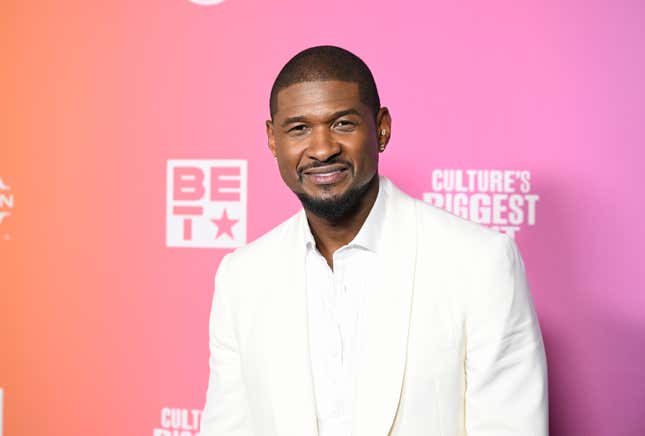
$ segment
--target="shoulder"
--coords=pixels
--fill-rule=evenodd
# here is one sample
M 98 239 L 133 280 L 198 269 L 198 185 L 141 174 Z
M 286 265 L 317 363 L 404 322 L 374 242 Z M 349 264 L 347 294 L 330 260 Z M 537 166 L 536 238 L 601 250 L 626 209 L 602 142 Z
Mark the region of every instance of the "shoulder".
M 504 239 L 499 232 L 483 225 L 464 219 L 445 210 L 429 204 L 420 200 L 415 200 L 415 204 L 417 211 L 417 218 L 421 237 L 430 238 L 439 243 L 456 245 L 473 249 L 479 246 L 485 246 L 499 240 Z
M 493 308 L 497 304 L 505 305 L 514 298 L 519 301 L 527 298 L 524 267 L 520 253 L 513 239 L 505 234 L 462 218 L 420 200 L 415 199 L 399 191 L 394 197 L 402 199 L 405 208 L 413 208 L 416 216 L 416 265 L 417 283 L 433 284 L 425 290 L 432 292 L 439 290 L 442 296 L 451 299 L 455 305 L 455 313 L 462 313 L 470 308 L 476 311 L 480 308 Z
M 391 216 L 395 223 L 393 227 L 408 234 L 414 231 L 413 239 L 416 245 L 416 254 L 419 265 L 426 265 L 421 270 L 430 271 L 436 276 L 446 275 L 451 283 L 459 283 L 466 280 L 479 280 L 486 276 L 497 274 L 502 270 L 506 270 L 519 259 L 519 253 L 513 240 L 507 235 L 482 225 L 467 220 L 404 193 L 388 181 L 388 206 L 392 212 Z M 413 216 L 414 227 L 398 224 L 407 222 L 400 217 L 404 215 Z
M 479 246 L 485 246 L 489 244 L 496 244 L 501 240 L 509 238 L 487 227 L 462 218 L 447 211 L 415 198 L 402 191 L 388 180 L 388 195 L 391 200 L 389 205 L 395 209 L 413 211 L 415 216 L 417 235 L 418 240 L 432 246 L 456 246 L 464 248 L 474 249 Z
M 214 277 L 215 287 L 215 295 L 220 294 L 219 300 L 227 299 L 232 312 L 239 314 L 243 306 L 245 314 L 260 301 L 262 296 L 271 285 L 279 282 L 276 275 L 281 269 L 284 254 L 297 245 L 297 239 L 300 234 L 301 217 L 299 212 L 255 240 L 225 255 L 220 262 Z
M 295 214 L 255 240 L 243 246 L 236 249 L 225 256 L 229 268 L 233 271 L 240 269 L 249 272 L 249 267 L 260 268 L 264 265 L 271 264 L 271 261 L 279 257 L 280 252 L 284 251 L 290 243 L 294 244 L 300 234 L 302 215 L 302 209 Z

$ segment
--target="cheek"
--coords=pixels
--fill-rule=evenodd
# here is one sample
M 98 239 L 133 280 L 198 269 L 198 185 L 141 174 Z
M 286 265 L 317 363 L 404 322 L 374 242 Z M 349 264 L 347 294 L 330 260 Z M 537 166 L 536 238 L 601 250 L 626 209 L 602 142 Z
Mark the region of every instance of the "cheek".
M 298 178 L 297 169 L 300 163 L 299 154 L 292 149 L 287 152 L 283 149 L 278 151 L 277 156 L 278 165 L 280 173 L 283 179 L 287 182 L 291 180 L 295 180 Z
M 365 145 L 361 150 L 359 157 L 356 160 L 358 166 L 359 164 L 361 172 L 372 172 L 378 167 L 379 155 L 378 151 L 377 146 L 370 144 Z M 359 168 L 356 169 L 359 170 Z
M 286 184 L 291 187 L 293 187 L 296 183 L 298 178 L 296 173 L 288 168 L 286 168 L 282 166 L 279 167 L 281 177 L 285 183 Z

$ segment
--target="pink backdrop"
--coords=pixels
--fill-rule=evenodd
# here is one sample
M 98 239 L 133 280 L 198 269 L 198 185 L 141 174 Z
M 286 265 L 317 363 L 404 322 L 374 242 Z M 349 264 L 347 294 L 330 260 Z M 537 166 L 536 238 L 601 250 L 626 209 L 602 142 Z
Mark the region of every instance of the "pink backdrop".
M 68 0 L 60 2 L 7 2 L 0 20 L 5 59 L 0 90 L 4 98 L 0 162 L 0 397 L 4 435 L 126 435 L 193 436 L 207 386 L 207 325 L 214 271 L 234 237 L 251 241 L 293 213 L 300 204 L 283 185 L 263 136 L 270 86 L 280 67 L 296 52 L 312 44 L 336 44 L 356 52 L 370 66 L 393 119 L 392 142 L 382 158 L 381 171 L 411 195 L 428 199 L 461 193 L 462 207 L 484 220 L 489 201 L 492 224 L 518 222 L 515 237 L 523 253 L 546 344 L 549 364 L 551 435 L 558 436 L 645 435 L 645 294 L 643 290 L 643 195 L 637 178 L 644 168 L 645 9 L 640 1 L 482 2 L 436 2 L 233 0 L 205 7 L 185 0 L 92 2 Z M 216 219 L 226 210 L 230 231 L 204 222 L 200 241 L 220 239 L 220 248 L 168 246 L 168 232 L 181 224 L 168 214 L 177 199 L 169 195 L 172 161 L 195 160 L 207 170 L 231 159 L 245 162 L 225 178 L 216 178 L 205 206 Z M 507 187 L 492 192 L 463 184 L 446 191 L 436 171 L 452 169 L 466 177 L 470 169 L 490 178 L 496 170 L 515 174 Z

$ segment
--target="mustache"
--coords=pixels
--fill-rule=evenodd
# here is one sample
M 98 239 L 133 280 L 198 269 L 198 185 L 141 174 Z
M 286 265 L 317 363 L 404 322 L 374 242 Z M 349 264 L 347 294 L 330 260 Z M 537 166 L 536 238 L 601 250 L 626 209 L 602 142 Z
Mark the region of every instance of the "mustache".
M 346 160 L 338 158 L 332 158 L 325 161 L 315 161 L 309 164 L 304 165 L 298 168 L 297 167 L 297 172 L 300 177 L 302 177 L 303 172 L 314 168 L 336 164 L 341 164 L 345 166 L 353 173 L 354 168 L 352 163 Z

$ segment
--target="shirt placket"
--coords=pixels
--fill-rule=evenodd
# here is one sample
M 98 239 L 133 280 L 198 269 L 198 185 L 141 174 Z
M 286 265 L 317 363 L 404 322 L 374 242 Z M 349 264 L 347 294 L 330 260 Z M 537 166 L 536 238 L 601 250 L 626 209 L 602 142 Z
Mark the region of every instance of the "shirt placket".
M 344 251 L 340 250 L 334 254 L 334 270 L 332 276 L 332 295 L 330 295 L 332 302 L 331 306 L 330 319 L 331 323 L 330 330 L 333 331 L 330 351 L 331 375 L 332 375 L 333 409 L 332 415 L 334 419 L 339 419 L 343 414 L 344 406 L 342 392 L 346 346 L 344 342 L 343 307 L 344 303 L 342 296 L 344 284 L 345 260 Z

